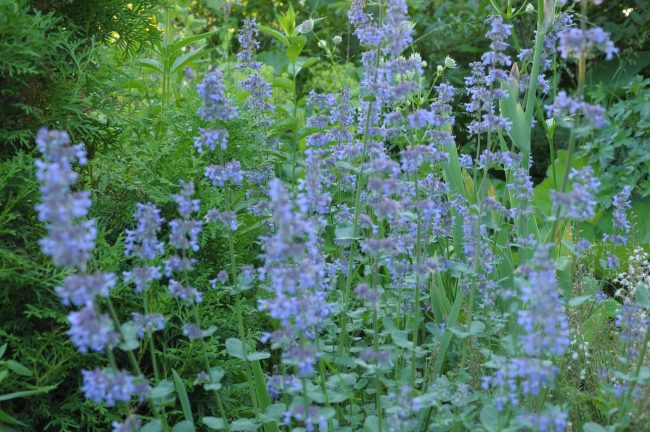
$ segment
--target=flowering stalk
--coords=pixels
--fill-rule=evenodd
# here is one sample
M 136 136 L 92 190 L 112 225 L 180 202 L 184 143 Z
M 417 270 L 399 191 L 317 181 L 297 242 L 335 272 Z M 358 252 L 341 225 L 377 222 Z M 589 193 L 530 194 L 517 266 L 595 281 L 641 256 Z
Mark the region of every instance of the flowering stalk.
M 645 335 L 641 343 L 636 366 L 634 372 L 634 376 L 624 396 L 622 406 L 621 406 L 617 423 L 621 422 L 623 418 L 627 413 L 628 407 L 640 376 L 641 370 L 645 363 L 644 362 L 650 340 L 650 319 L 645 332 Z
M 353 275 L 353 267 L 357 246 L 356 244 L 359 233 L 359 217 L 361 213 L 361 195 L 363 188 L 364 178 L 361 172 L 356 175 L 356 186 L 354 202 L 353 233 L 353 238 L 350 247 L 344 291 L 343 309 L 341 321 L 338 356 L 342 355 L 347 345 L 347 309 L 349 304 Z M 365 162 L 368 150 L 368 144 L 372 111 L 374 107 L 374 101 L 370 100 L 368 104 L 362 139 L 361 165 Z M 378 44 L 375 53 L 374 72 L 372 82 L 377 82 L 377 77 L 381 51 L 381 44 Z M 378 1 L 379 11 L 379 22 L 383 21 L 383 0 Z

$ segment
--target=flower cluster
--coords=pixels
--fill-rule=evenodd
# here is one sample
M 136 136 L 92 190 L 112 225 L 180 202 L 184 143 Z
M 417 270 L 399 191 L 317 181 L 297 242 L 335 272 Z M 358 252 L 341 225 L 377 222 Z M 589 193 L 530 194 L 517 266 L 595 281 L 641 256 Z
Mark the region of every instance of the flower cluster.
M 558 49 L 562 58 L 567 59 L 579 59 L 587 56 L 591 54 L 593 50 L 598 50 L 605 54 L 607 60 L 611 60 L 618 50 L 610 39 L 609 36 L 602 28 L 597 27 L 592 29 L 584 30 L 573 28 L 566 29 L 559 34 L 559 45 Z
M 566 91 L 559 91 L 552 105 L 546 105 L 546 109 L 548 116 L 562 119 L 568 116 L 574 116 L 579 113 L 588 122 L 595 128 L 601 128 L 605 126 L 609 123 L 605 116 L 605 109 L 598 105 L 588 104 L 582 100 L 578 100 L 567 95 Z
M 552 189 L 551 194 L 554 210 L 559 211 L 560 216 L 569 217 L 579 221 L 586 221 L 591 220 L 595 216 L 596 206 L 595 194 L 599 191 L 600 183 L 599 179 L 595 177 L 592 167 L 587 166 L 579 170 L 572 168 L 568 178 L 573 180 L 573 188 L 571 192 L 559 192 Z
M 198 112 L 200 117 L 207 121 L 228 120 L 235 118 L 238 114 L 237 109 L 232 105 L 232 101 L 226 96 L 225 86 L 223 82 L 223 74 L 220 69 L 216 68 L 207 75 L 198 87 L 199 94 L 202 100 L 202 104 Z
M 533 264 L 522 268 L 521 271 L 526 278 L 526 282 L 522 284 L 521 298 L 528 308 L 518 311 L 518 323 L 523 329 L 525 334 L 520 338 L 524 353 L 530 356 L 557 355 L 562 355 L 570 345 L 568 319 L 559 295 L 555 273 L 556 269 L 550 253 L 553 245 L 549 244 L 538 247 L 532 260 Z
M 243 175 L 240 164 L 237 160 L 233 160 L 224 166 L 212 165 L 205 168 L 205 177 L 209 179 L 214 186 L 223 187 L 225 186 L 226 182 L 230 182 L 232 185 L 239 186 L 243 183 Z
M 265 337 L 275 344 L 286 348 L 284 354 L 285 360 L 297 366 L 302 376 L 312 373 L 316 358 L 316 349 L 312 344 L 331 312 L 331 307 L 327 300 L 328 285 L 325 276 L 325 263 L 320 253 L 319 222 L 300 211 L 280 180 L 275 179 L 270 182 L 269 195 L 275 233 L 265 238 L 263 247 L 265 264 L 261 271 L 274 297 L 259 300 L 259 309 L 268 312 L 271 317 L 279 321 L 281 328 Z
M 42 200 L 36 207 L 40 221 L 45 223 L 48 235 L 40 241 L 43 253 L 51 257 L 55 265 L 69 268 L 84 269 L 95 245 L 96 231 L 95 221 L 91 219 L 84 219 L 91 204 L 90 193 L 85 191 L 73 192 L 72 188 L 78 177 L 71 167 L 76 163 L 83 165 L 87 162 L 83 144 L 72 145 L 68 134 L 62 131 L 39 129 L 36 139 L 36 143 L 43 158 L 36 160 L 36 176 L 41 184 L 40 189 Z
M 262 63 L 255 61 L 255 53 L 259 46 L 259 42 L 255 39 L 259 33 L 257 26 L 256 20 L 254 19 L 244 19 L 242 22 L 243 26 L 238 35 L 241 50 L 237 55 L 240 62 L 238 67 L 243 70 L 248 68 L 251 72 L 248 77 L 240 82 L 241 87 L 251 95 L 246 102 L 247 107 L 258 113 L 273 112 L 275 107 L 267 100 L 272 97 L 271 87 L 262 77 L 258 72 Z
M 123 371 L 113 371 L 108 369 L 82 370 L 83 382 L 81 389 L 84 393 L 86 397 L 96 403 L 103 403 L 110 407 L 114 406 L 119 402 L 128 402 L 134 397 L 139 397 L 146 393 L 149 388 L 148 383 L 137 378 Z
M 468 127 L 468 131 L 472 134 L 477 134 L 485 132 L 493 132 L 504 129 L 510 129 L 511 122 L 496 112 L 496 105 L 497 101 L 508 97 L 507 92 L 500 87 L 504 83 L 508 83 L 510 79 L 508 72 L 504 68 L 511 65 L 511 60 L 504 52 L 509 46 L 505 41 L 511 36 L 512 26 L 504 23 L 500 16 L 490 16 L 486 22 L 490 27 L 486 35 L 491 41 L 491 51 L 484 53 L 480 62 L 474 62 L 470 64 L 472 72 L 470 76 L 465 78 L 465 83 L 471 100 L 465 106 L 468 112 L 477 114 L 481 118 L 471 122 Z

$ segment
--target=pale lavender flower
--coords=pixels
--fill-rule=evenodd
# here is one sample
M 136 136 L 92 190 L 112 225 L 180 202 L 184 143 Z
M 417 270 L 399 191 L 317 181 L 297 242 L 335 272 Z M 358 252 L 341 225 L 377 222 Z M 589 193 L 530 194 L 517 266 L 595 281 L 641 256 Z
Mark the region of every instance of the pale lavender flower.
M 610 39 L 608 34 L 598 27 L 583 31 L 577 28 L 570 28 L 563 31 L 559 34 L 559 50 L 563 59 L 571 58 L 576 60 L 584 56 L 590 55 L 595 49 L 605 54 L 607 60 L 611 60 L 618 50 Z
M 573 191 L 564 193 L 553 190 L 550 192 L 554 210 L 560 209 L 560 215 L 569 217 L 579 221 L 590 221 L 595 215 L 596 204 L 595 196 L 600 186 L 600 182 L 594 175 L 593 169 L 589 165 L 580 170 L 572 169 L 568 177 L 573 180 Z
M 142 420 L 132 416 L 128 416 L 123 423 L 117 421 L 112 422 L 112 432 L 139 432 L 142 425 Z
M 354 25 L 365 24 L 372 17 L 364 12 L 365 0 L 352 0 L 350 8 L 348 11 L 348 18 L 351 24 Z
M 232 101 L 226 96 L 226 90 L 223 81 L 223 74 L 220 69 L 215 68 L 207 75 L 198 87 L 199 94 L 202 100 L 202 104 L 198 112 L 199 116 L 207 121 L 228 120 L 235 118 L 238 114 L 237 109 L 232 105 Z
M 134 256 L 144 260 L 152 260 L 164 253 L 164 243 L 158 240 L 157 236 L 164 220 L 161 216 L 160 210 L 151 203 L 144 204 L 138 203 L 136 207 L 136 211 L 134 218 L 137 222 L 137 227 L 133 230 L 126 229 L 125 252 L 125 256 Z
M 203 332 L 200 327 L 194 324 L 189 323 L 185 323 L 182 328 L 184 336 L 191 340 L 195 340 L 199 339 L 203 337 Z
M 296 404 L 291 406 L 289 410 L 284 413 L 283 420 L 283 424 L 288 425 L 291 421 L 293 419 L 304 424 L 304 430 L 307 432 L 324 431 L 328 431 L 328 425 L 327 420 L 321 413 L 321 409 L 317 406 L 311 405 L 307 407 L 307 411 L 305 414 L 305 408 L 303 404 Z
M 165 276 L 171 277 L 174 272 L 186 272 L 191 271 L 196 263 L 196 260 L 192 258 L 177 256 L 178 255 L 173 255 L 164 261 Z
M 229 134 L 226 129 L 209 129 L 199 128 L 199 135 L 194 138 L 194 144 L 199 154 L 203 153 L 207 149 L 213 151 L 218 147 L 222 150 L 226 150 L 228 142 Z
M 123 273 L 125 283 L 133 283 L 135 286 L 135 293 L 141 293 L 155 280 L 160 280 L 162 276 L 160 271 L 160 267 L 156 266 L 146 266 L 142 267 L 137 267 L 129 271 Z
M 269 312 L 269 316 L 279 321 L 280 329 L 263 338 L 285 348 L 284 360 L 298 366 L 303 375 L 310 373 L 315 363 L 316 349 L 309 344 L 295 346 L 295 340 L 302 339 L 312 340 L 317 332 L 322 328 L 331 312 L 331 306 L 326 299 L 327 280 L 325 276 L 325 261 L 320 253 L 319 220 L 303 213 L 293 200 L 280 180 L 274 179 L 269 183 L 270 206 L 273 213 L 274 234 L 265 237 L 263 246 L 265 265 L 260 274 L 260 279 L 266 280 L 273 297 L 259 300 L 259 309 Z
M 195 190 L 193 182 L 186 182 L 181 179 L 180 184 L 182 188 L 179 194 L 172 195 L 173 200 L 177 203 L 179 214 L 185 219 L 189 219 L 193 212 L 197 212 L 199 210 L 200 200 L 192 198 L 195 192 Z
M 482 386 L 484 390 L 492 389 L 495 394 L 494 401 L 495 408 L 499 411 L 503 411 L 510 406 L 516 407 L 520 405 L 520 394 L 538 396 L 542 390 L 552 385 L 554 380 L 560 370 L 547 361 L 534 358 L 519 358 L 507 359 L 499 357 L 492 361 L 497 368 L 492 375 L 482 377 Z
M 109 294 L 109 291 L 116 285 L 117 281 L 115 274 L 111 273 L 96 272 L 92 274 L 82 275 L 70 275 L 65 278 L 63 285 L 57 287 L 55 290 L 61 301 L 66 307 L 72 304 L 76 306 L 82 306 L 91 305 L 97 296 L 106 298 Z
M 250 93 L 250 97 L 246 104 L 248 108 L 260 112 L 274 112 L 274 106 L 269 101 L 272 95 L 271 87 L 258 73 L 253 73 L 241 82 L 241 87 Z
M 191 220 L 175 219 L 170 222 L 171 233 L 169 239 L 170 246 L 183 250 L 191 249 L 194 251 L 199 251 L 198 236 L 202 230 L 203 225 L 201 221 Z
M 88 353 L 89 351 L 102 352 L 108 348 L 110 349 L 118 344 L 119 340 L 118 334 L 115 330 L 113 322 L 107 314 L 99 314 L 94 305 L 89 305 L 78 311 L 73 311 L 67 316 L 71 326 L 68 333 L 73 343 L 81 353 Z
M 555 273 L 556 268 L 550 253 L 553 245 L 548 244 L 537 248 L 530 264 L 520 270 L 527 277 L 521 288 L 521 298 L 527 308 L 518 311 L 518 324 L 524 329 L 524 335 L 520 336 L 524 351 L 528 356 L 563 355 L 570 343 L 570 335 L 567 316 L 559 295 Z
M 568 429 L 568 414 L 557 410 L 546 410 L 540 414 L 534 413 L 519 414 L 518 419 L 524 423 L 529 429 L 539 432 L 563 432 Z
M 623 231 L 625 234 L 629 234 L 631 227 L 630 223 L 628 219 L 627 210 L 631 208 L 630 200 L 631 190 L 631 186 L 627 185 L 614 197 L 613 204 L 614 208 L 613 217 L 613 228 Z
M 459 156 L 459 163 L 462 168 L 468 169 L 472 167 L 473 165 L 473 159 L 471 155 L 467 154 L 463 154 Z
M 410 430 L 415 430 L 417 426 L 417 415 L 422 407 L 419 396 L 412 396 L 413 389 L 407 385 L 402 385 L 396 390 L 388 394 L 388 399 L 391 405 L 386 409 L 388 426 L 388 432 L 398 432 Z
M 96 403 L 103 403 L 109 407 L 113 407 L 119 402 L 128 402 L 135 396 L 139 395 L 143 387 L 137 383 L 137 378 L 124 371 L 114 371 L 107 369 L 96 369 L 92 370 L 82 370 L 83 383 L 81 389 L 84 393 L 86 397 Z
M 226 226 L 232 231 L 237 231 L 238 225 L 237 216 L 235 212 L 222 212 L 216 209 L 210 209 L 206 214 L 205 218 L 207 222 L 221 222 Z
M 552 105 L 546 105 L 545 108 L 549 117 L 562 118 L 568 116 L 573 116 L 579 113 L 596 128 L 601 128 L 609 123 L 605 116 L 606 110 L 600 106 L 588 104 L 581 100 L 569 97 L 565 91 L 559 91 Z
M 243 174 L 240 163 L 236 160 L 233 160 L 224 166 L 216 165 L 212 165 L 205 168 L 205 177 L 210 180 L 213 186 L 224 187 L 228 183 L 239 187 L 243 181 Z
M 484 132 L 493 132 L 504 129 L 509 129 L 511 125 L 510 121 L 496 113 L 495 106 L 499 99 L 508 98 L 507 92 L 501 89 L 501 84 L 508 83 L 510 79 L 508 72 L 505 68 L 511 64 L 511 60 L 504 52 L 508 45 L 505 41 L 511 34 L 511 26 L 507 24 L 498 16 L 490 16 L 485 22 L 490 26 L 486 35 L 491 41 L 491 50 L 483 54 L 481 62 L 474 62 L 470 64 L 472 71 L 470 76 L 465 78 L 465 82 L 470 98 L 470 102 L 465 104 L 467 112 L 476 113 L 481 117 L 469 123 L 468 130 L 471 134 L 478 134 Z
M 648 317 L 642 307 L 633 303 L 626 302 L 617 312 L 615 324 L 621 329 L 620 338 L 623 343 L 628 344 L 639 343 L 643 338 L 648 325 Z
M 257 49 L 259 48 L 260 44 L 255 38 L 259 35 L 259 31 L 257 28 L 257 23 L 255 18 L 247 19 L 242 20 L 243 27 L 239 30 L 238 39 L 241 49 L 237 56 L 243 67 L 247 67 L 251 69 L 256 70 L 261 67 L 261 63 L 255 61 L 254 56 Z
M 202 302 L 202 292 L 194 288 L 185 286 L 179 282 L 173 279 L 170 279 L 169 284 L 169 293 L 174 297 L 179 299 L 186 303 L 194 303 L 198 304 Z
M 381 294 L 377 289 L 371 289 L 367 284 L 363 283 L 355 287 L 355 292 L 358 297 L 363 300 L 367 302 L 375 309 L 378 307 Z
M 143 338 L 145 334 L 150 334 L 154 332 L 164 330 L 166 321 L 165 317 L 157 313 L 150 313 L 143 315 L 139 313 L 136 312 L 132 313 L 132 318 L 135 323 L 137 327 L 138 337 Z
M 520 217 L 526 217 L 532 214 L 534 210 L 530 204 L 533 194 L 533 183 L 527 169 L 518 167 L 512 172 L 513 182 L 507 185 L 513 199 L 516 200 L 513 204 L 511 210 L 511 214 L 513 218 Z
M 55 265 L 71 268 L 83 269 L 95 245 L 96 229 L 95 220 L 78 220 L 85 217 L 91 204 L 90 193 L 86 191 L 72 192 L 72 187 L 79 176 L 72 170 L 73 163 L 86 164 L 86 155 L 83 144 L 72 145 L 67 132 L 52 130 L 40 129 L 36 138 L 36 143 L 44 158 L 35 160 L 37 178 L 41 184 L 40 189 L 42 202 L 36 206 L 40 220 L 46 224 L 47 236 L 39 241 L 43 253 L 51 257 Z

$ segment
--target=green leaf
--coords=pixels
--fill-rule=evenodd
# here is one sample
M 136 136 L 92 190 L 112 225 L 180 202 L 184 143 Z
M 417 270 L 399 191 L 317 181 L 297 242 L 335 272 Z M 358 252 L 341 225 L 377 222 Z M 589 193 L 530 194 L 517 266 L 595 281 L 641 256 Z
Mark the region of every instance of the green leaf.
M 636 300 L 639 305 L 647 309 L 650 309 L 650 301 L 648 295 L 648 287 L 642 284 L 638 284 L 636 290 Z
M 220 28 L 215 30 L 196 35 L 190 36 L 183 39 L 174 43 L 173 48 L 174 51 L 179 51 L 183 48 L 187 46 L 200 40 L 208 38 L 218 33 L 223 28 Z
M 574 297 L 569 300 L 569 306 L 572 307 L 576 307 L 583 304 L 588 301 L 594 298 L 590 295 L 584 295 L 582 296 Z
M 173 426 L 173 427 L 171 432 L 195 432 L 195 427 L 192 421 L 186 420 L 184 420 L 179 423 Z
M 335 238 L 338 240 L 350 240 L 359 239 L 360 237 L 354 235 L 354 228 L 353 224 L 349 223 L 339 223 L 335 228 Z
M 5 353 L 7 348 L 7 344 L 6 343 L 1 346 L 0 347 L 0 358 L 1 360 Z
M 274 403 L 276 404 L 269 405 L 264 411 L 263 417 L 267 420 L 277 421 L 282 419 L 283 416 L 286 411 L 286 405 L 282 403 Z
M 254 352 L 252 353 L 247 355 L 248 360 L 250 361 L 263 360 L 271 357 L 270 353 L 266 352 Z
M 211 326 L 207 329 L 202 331 L 202 337 L 204 338 L 212 336 L 216 331 L 218 329 L 217 326 L 213 326 L 215 325 Z
M 481 423 L 487 432 L 499 432 L 499 414 L 495 407 L 490 405 L 485 405 L 482 409 L 480 413 L 480 419 Z
M 283 31 L 286 36 L 294 36 L 295 32 L 296 13 L 291 3 L 290 2 L 287 11 L 283 14 L 278 16 L 278 21 Z
M 48 392 L 54 389 L 58 386 L 56 385 L 52 385 L 50 386 L 46 386 L 37 388 L 37 389 L 21 391 L 0 395 L 0 402 L 1 402 L 13 399 L 26 397 Z
M 226 350 L 230 356 L 238 358 L 242 360 L 246 360 L 246 357 L 244 356 L 243 343 L 238 339 L 234 338 L 230 338 L 225 341 Z
M 5 362 L 5 363 L 9 369 L 16 373 L 17 374 L 22 376 L 29 377 L 33 376 L 32 372 L 27 368 L 21 364 L 13 360 L 9 360 Z
M 293 63 L 297 61 L 307 41 L 306 37 L 301 35 L 302 36 L 293 36 L 289 38 L 289 45 L 287 48 L 287 56 L 289 61 Z M 294 75 L 298 73 L 296 71 Z
M 193 425 L 193 417 L 192 413 L 191 406 L 185 386 L 181 378 L 176 371 L 172 368 L 172 372 L 175 386 L 181 405 L 185 419 Z
M 607 432 L 606 428 L 596 423 L 590 422 L 589 423 L 585 423 L 583 426 L 583 432 Z
M 292 92 L 294 91 L 294 81 L 288 78 L 279 76 L 271 78 L 270 82 L 273 87 L 278 88 L 279 88 Z
M 463 339 L 469 336 L 477 336 L 482 334 L 485 329 L 485 324 L 479 321 L 473 321 L 469 327 L 469 329 L 465 330 L 461 327 L 458 326 L 450 329 L 450 331 L 460 338 Z
M 286 46 L 290 46 L 290 43 L 286 36 L 279 31 L 269 27 L 262 25 L 258 25 L 258 29 L 262 31 L 264 33 L 273 37 L 278 40 Z
M 363 428 L 364 432 L 379 432 L 380 428 L 379 427 L 379 420 L 377 416 L 371 415 L 367 417 L 366 417 Z
M 223 419 L 221 418 L 215 417 L 211 417 L 207 416 L 209 417 L 203 417 L 201 421 L 206 426 L 210 429 L 213 430 L 220 430 L 225 429 L 225 423 Z
M 120 329 L 124 342 L 119 345 L 120 349 L 124 351 L 131 351 L 137 349 L 139 346 L 139 340 L 137 335 L 138 329 L 137 324 L 133 321 L 127 321 L 121 325 Z
M 176 73 L 181 71 L 185 67 L 189 64 L 197 61 L 203 56 L 207 54 L 211 49 L 202 49 L 192 52 L 188 52 L 175 59 L 175 60 L 170 69 L 170 73 Z
M 150 399 L 161 399 L 166 397 L 170 395 L 174 392 L 174 386 L 170 381 L 166 380 L 162 380 L 159 384 L 150 390 L 149 395 Z
M 511 128 L 507 131 L 513 143 L 519 148 L 523 155 L 525 161 L 529 160 L 526 156 L 530 154 L 531 144 L 531 130 L 530 123 L 526 120 L 526 116 L 522 107 L 519 101 L 519 81 L 516 79 L 512 79 L 507 90 L 509 95 L 508 99 L 500 101 L 500 108 L 502 115 L 512 122 Z
M 271 399 L 265 382 L 264 374 L 259 361 L 252 361 L 251 363 L 257 400 L 258 400 L 261 410 L 266 411 L 269 407 L 271 403 Z M 264 428 L 265 432 L 281 432 L 276 421 L 268 421 L 264 423 Z
M 394 344 L 400 347 L 405 349 L 409 349 L 409 350 L 413 348 L 413 343 L 408 340 L 408 332 L 401 330 L 394 330 L 390 333 Z
M 233 431 L 256 431 L 260 426 L 260 424 L 253 421 L 249 419 L 238 419 L 231 423 L 230 428 Z
M 16 419 L 8 414 L 4 411 L 0 409 L 0 424 L 3 423 L 15 426 L 23 427 L 27 427 L 28 425 Z M 2 430 L 1 424 L 0 426 L 0 430 Z
M 435 360 L 433 378 L 438 377 L 442 371 L 447 352 L 449 348 L 453 333 L 449 330 L 456 325 L 461 306 L 464 299 L 464 290 L 461 289 L 456 291 L 456 296 L 449 315 L 445 332 L 443 336 L 442 341 Z M 447 147 L 454 147 L 452 146 L 444 146 Z
M 162 429 L 163 430 L 161 421 L 156 419 L 156 420 L 151 421 L 144 425 L 140 430 L 140 432 L 162 432 Z
M 137 63 L 141 66 L 151 69 L 157 72 L 162 74 L 164 70 L 164 69 L 161 63 L 156 60 L 152 59 L 137 59 L 136 62 Z

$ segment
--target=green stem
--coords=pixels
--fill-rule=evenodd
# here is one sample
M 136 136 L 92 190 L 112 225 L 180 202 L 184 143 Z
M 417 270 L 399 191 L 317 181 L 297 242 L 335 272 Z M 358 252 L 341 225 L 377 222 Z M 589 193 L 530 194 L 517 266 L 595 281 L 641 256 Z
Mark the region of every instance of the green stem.
M 526 105 L 525 112 L 527 123 L 530 124 L 533 119 L 539 75 L 541 66 L 541 58 L 543 53 L 545 32 L 544 25 L 544 12 L 545 4 L 544 0 L 538 0 L 537 33 L 534 52 L 533 63 L 531 71 L 528 93 L 526 99 Z M 526 159 L 525 163 L 528 164 L 528 160 Z

